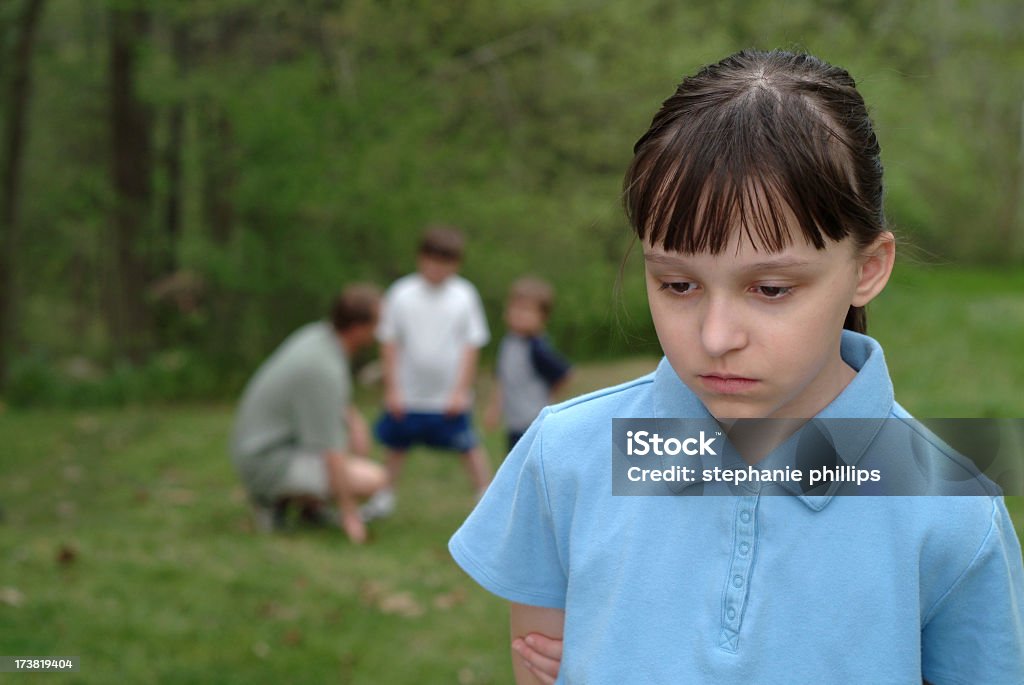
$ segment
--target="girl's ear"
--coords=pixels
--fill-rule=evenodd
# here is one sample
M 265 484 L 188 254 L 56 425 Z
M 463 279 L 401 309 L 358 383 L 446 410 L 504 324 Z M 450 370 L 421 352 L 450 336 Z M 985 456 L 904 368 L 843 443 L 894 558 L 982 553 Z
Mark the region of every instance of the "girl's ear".
M 890 232 L 884 232 L 862 251 L 858 258 L 858 280 L 852 303 L 853 306 L 862 307 L 866 305 L 883 290 L 889 279 L 894 265 L 895 257 L 895 236 Z

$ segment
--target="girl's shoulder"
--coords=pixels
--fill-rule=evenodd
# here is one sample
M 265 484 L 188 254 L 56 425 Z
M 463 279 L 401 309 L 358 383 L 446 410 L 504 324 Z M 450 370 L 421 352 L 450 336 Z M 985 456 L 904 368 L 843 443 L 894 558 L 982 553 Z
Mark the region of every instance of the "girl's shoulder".
M 643 376 L 612 386 L 596 390 L 561 402 L 547 408 L 548 420 L 558 423 L 589 419 L 631 418 L 650 415 L 653 408 L 652 390 L 655 376 L 655 371 Z
M 653 411 L 653 373 L 613 386 L 596 390 L 545 408 L 521 441 L 524 449 L 529 451 L 529 456 L 552 481 L 573 480 L 590 477 L 596 471 L 602 473 L 607 470 L 607 461 L 599 456 L 605 454 L 612 441 L 613 420 L 623 418 L 650 417 Z

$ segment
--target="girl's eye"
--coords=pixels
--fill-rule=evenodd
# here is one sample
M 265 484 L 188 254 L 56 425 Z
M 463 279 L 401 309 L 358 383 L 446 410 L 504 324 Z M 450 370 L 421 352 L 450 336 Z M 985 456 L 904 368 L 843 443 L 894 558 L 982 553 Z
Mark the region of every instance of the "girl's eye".
M 767 299 L 780 299 L 786 296 L 791 292 L 792 288 L 791 286 L 767 286 L 757 286 L 754 288 L 758 293 Z
M 684 295 L 691 293 L 696 289 L 696 284 L 692 282 L 670 282 L 668 283 L 662 283 L 659 289 L 662 290 L 667 290 L 675 294 Z

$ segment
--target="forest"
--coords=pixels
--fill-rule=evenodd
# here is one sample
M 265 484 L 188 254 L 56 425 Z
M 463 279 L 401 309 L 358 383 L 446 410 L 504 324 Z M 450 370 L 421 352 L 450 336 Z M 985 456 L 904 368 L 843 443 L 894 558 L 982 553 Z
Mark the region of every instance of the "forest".
M 480 289 L 495 333 L 507 284 L 522 273 L 541 274 L 558 288 L 550 335 L 575 360 L 599 359 L 657 350 L 620 200 L 622 178 L 634 142 L 682 76 L 743 47 L 807 50 L 851 71 L 871 108 L 886 163 L 888 217 L 911 264 L 969 265 L 999 273 L 1020 271 L 1024 259 L 1024 6 L 1016 0 L 672 1 L 538 0 L 510 3 L 367 0 L 4 0 L 0 7 L 0 386 L 8 405 L 81 405 L 230 397 L 264 355 L 297 325 L 318 317 L 341 284 L 365 279 L 384 285 L 413 268 L 416 239 L 424 224 L 441 221 L 462 227 L 470 239 L 463 273 Z

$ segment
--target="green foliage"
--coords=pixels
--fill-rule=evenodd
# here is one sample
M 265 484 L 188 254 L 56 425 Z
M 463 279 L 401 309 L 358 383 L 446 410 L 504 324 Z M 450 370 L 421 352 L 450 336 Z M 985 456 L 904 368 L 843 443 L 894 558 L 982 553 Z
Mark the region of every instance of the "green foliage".
M 117 362 L 107 371 L 81 357 L 71 358 L 60 364 L 38 353 L 20 358 L 12 365 L 5 399 L 14 407 L 60 406 L 66 407 L 115 406 L 144 403 L 157 403 L 217 397 L 223 394 L 225 388 L 237 387 L 239 379 L 229 377 L 193 352 L 185 350 L 171 350 L 154 355 L 142 365 L 134 366 L 124 361 Z
M 627 265 L 620 300 L 613 291 L 629 235 L 620 206 L 621 179 L 635 140 L 682 75 L 744 46 L 806 49 L 851 69 L 871 107 L 883 147 L 890 221 L 909 241 L 944 260 L 1021 266 L 1024 255 L 1024 170 L 1019 159 L 1024 58 L 1024 7 L 1009 0 L 968 2 L 722 2 L 710 4 L 531 0 L 523 3 L 215 0 L 171 2 L 148 2 L 152 29 L 142 42 L 135 84 L 154 112 L 156 202 L 137 252 L 153 271 L 150 291 L 166 276 L 158 260 L 170 248 L 175 272 L 195 276 L 196 304 L 178 311 L 154 295 L 150 355 L 173 348 L 218 371 L 210 387 L 224 391 L 249 371 L 294 327 L 321 314 L 332 293 L 347 281 L 372 280 L 384 285 L 413 268 L 413 249 L 421 227 L 435 220 L 461 225 L 471 238 L 464 273 L 479 286 L 496 332 L 507 285 L 520 274 L 534 273 L 552 280 L 559 293 L 550 333 L 570 356 L 587 360 L 655 349 L 637 264 Z M 57 359 L 83 354 L 111 370 L 117 346 L 108 333 L 109 302 L 119 285 L 112 248 L 109 107 L 106 3 L 51 0 L 40 32 L 25 183 L 24 225 L 14 261 L 20 302 L 17 349 L 48 349 Z M 165 161 L 173 151 L 170 121 L 176 107 L 184 113 L 180 186 L 174 186 Z M 164 216 L 172 198 L 182 203 L 180 233 L 169 235 Z M 179 33 L 188 38 L 183 57 L 174 51 Z

